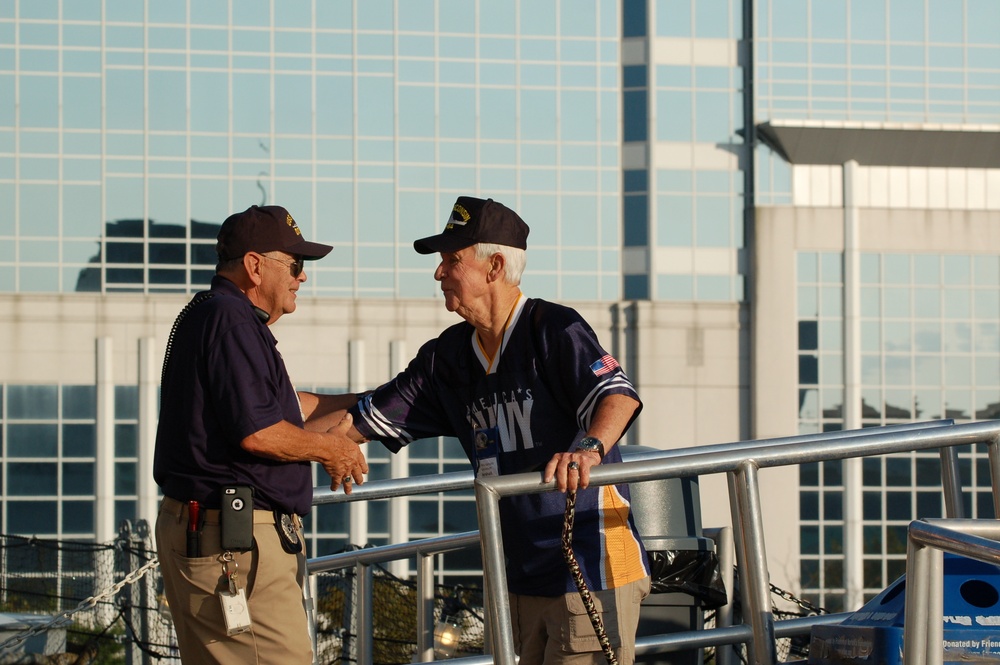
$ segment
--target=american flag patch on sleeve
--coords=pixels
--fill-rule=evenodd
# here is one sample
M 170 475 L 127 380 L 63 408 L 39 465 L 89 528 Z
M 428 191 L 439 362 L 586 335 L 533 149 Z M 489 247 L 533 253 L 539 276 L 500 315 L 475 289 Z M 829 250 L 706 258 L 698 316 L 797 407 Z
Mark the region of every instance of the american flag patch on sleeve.
M 591 364 L 590 367 L 591 371 L 597 376 L 601 376 L 613 372 L 619 368 L 619 363 L 610 355 L 605 355 L 600 359 Z

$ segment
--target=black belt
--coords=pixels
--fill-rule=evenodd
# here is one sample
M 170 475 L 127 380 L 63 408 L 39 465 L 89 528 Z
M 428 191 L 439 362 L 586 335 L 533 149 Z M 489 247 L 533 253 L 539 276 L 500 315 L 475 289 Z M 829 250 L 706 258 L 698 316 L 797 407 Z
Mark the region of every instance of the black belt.
M 170 515 L 186 519 L 188 515 L 188 504 L 170 497 L 164 497 L 162 504 L 162 509 L 166 510 Z M 275 511 L 265 510 L 253 510 L 254 524 L 272 524 L 276 522 Z M 220 511 L 217 509 L 212 509 L 200 508 L 200 514 L 207 523 L 218 524 Z M 288 515 L 291 517 L 298 517 L 294 515 Z

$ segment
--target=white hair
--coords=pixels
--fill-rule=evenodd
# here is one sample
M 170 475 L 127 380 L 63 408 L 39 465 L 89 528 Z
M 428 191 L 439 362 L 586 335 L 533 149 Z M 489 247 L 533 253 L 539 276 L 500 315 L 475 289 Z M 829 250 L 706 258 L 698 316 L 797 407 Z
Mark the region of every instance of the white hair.
M 498 253 L 504 256 L 505 261 L 504 282 L 516 286 L 520 284 L 521 278 L 526 265 L 526 251 L 522 249 L 493 243 L 477 243 L 475 247 L 477 260 L 485 260 Z

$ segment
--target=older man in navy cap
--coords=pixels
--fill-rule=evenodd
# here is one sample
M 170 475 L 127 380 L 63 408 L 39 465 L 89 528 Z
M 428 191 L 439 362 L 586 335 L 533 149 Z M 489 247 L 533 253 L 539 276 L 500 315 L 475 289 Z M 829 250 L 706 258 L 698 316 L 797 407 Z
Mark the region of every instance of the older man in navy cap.
M 441 436 L 457 437 L 479 478 L 537 470 L 561 490 L 575 492 L 575 524 L 571 548 L 562 546 L 561 535 L 566 499 L 555 492 L 506 497 L 499 504 L 516 651 L 522 665 L 597 665 L 614 656 L 621 665 L 632 665 L 640 602 L 650 590 L 648 559 L 630 513 L 629 490 L 626 483 L 588 489 L 591 467 L 622 461 L 617 443 L 642 408 L 637 393 L 617 361 L 602 346 L 588 323 L 574 309 L 524 295 L 519 287 L 526 260 L 528 226 L 515 211 L 494 200 L 459 196 L 440 234 L 414 241 L 416 252 L 441 255 L 433 277 L 439 282 L 446 308 L 465 319 L 422 346 L 405 371 L 367 395 L 348 412 L 355 417 L 349 434 L 357 441 L 378 440 L 393 452 L 416 439 Z M 306 414 L 321 415 L 334 399 L 305 394 Z M 339 421 L 339 412 L 332 410 L 306 427 Z
M 165 592 L 175 626 L 182 660 L 186 663 L 312 663 L 312 652 L 302 591 L 305 563 L 300 517 L 310 512 L 312 496 L 311 462 L 319 462 L 331 477 L 333 489 L 362 481 L 368 467 L 357 445 L 345 436 L 350 419 L 328 432 L 305 432 L 298 400 L 268 325 L 296 309 L 297 288 L 307 279 L 303 261 L 323 258 L 333 247 L 306 241 L 292 216 L 281 206 L 254 206 L 229 217 L 220 228 L 217 249 L 219 260 L 210 290 L 198 293 L 177 317 L 164 354 L 160 414 L 155 447 L 153 476 L 165 494 L 155 528 Z

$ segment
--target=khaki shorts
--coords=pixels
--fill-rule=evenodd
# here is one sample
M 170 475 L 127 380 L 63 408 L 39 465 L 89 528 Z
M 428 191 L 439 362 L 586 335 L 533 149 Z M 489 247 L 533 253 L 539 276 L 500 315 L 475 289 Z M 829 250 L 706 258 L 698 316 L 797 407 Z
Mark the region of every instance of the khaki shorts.
M 509 594 L 515 651 L 519 656 L 521 665 L 565 665 L 604 665 L 606 661 L 589 616 L 578 592 L 555 597 L 544 597 Z M 632 665 L 635 659 L 635 635 L 638 624 L 640 603 L 650 592 L 650 577 L 614 589 L 592 592 L 592 596 L 617 659 L 620 665 Z

